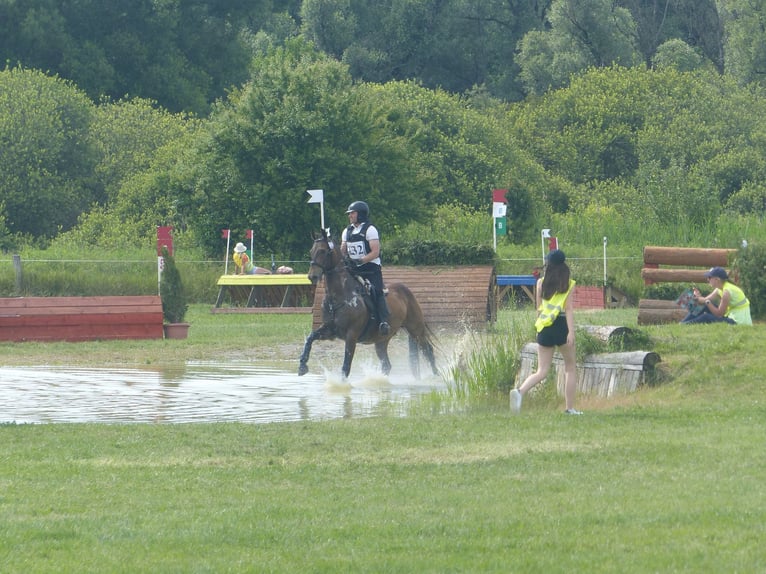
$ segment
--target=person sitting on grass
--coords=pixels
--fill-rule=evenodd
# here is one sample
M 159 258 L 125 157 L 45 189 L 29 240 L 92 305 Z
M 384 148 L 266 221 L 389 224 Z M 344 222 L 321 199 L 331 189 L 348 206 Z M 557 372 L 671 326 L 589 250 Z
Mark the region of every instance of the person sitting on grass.
M 713 267 L 704 274 L 713 290 L 709 295 L 703 297 L 697 287 L 693 289 L 694 300 L 702 306 L 702 310 L 697 313 L 689 313 L 680 323 L 690 324 L 724 322 L 739 325 L 752 325 L 750 310 L 750 303 L 741 288 L 730 282 L 727 271 L 721 267 Z M 718 305 L 714 304 L 714 299 L 719 299 Z

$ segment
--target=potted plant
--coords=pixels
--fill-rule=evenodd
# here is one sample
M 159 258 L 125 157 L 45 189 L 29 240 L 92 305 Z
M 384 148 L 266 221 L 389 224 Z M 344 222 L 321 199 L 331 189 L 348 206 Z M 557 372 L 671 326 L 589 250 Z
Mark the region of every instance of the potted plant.
M 163 267 L 160 283 L 160 294 L 163 310 L 165 338 L 171 338 L 182 339 L 187 337 L 189 324 L 184 322 L 185 316 L 188 309 L 187 298 L 183 286 L 180 275 L 175 263 L 174 257 L 169 254 L 167 247 L 162 247 Z

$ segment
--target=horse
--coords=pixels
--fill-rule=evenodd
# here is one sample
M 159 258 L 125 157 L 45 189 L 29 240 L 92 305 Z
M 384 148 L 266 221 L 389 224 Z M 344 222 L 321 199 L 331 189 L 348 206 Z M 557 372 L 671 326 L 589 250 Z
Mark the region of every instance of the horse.
M 390 331 L 385 335 L 379 333 L 377 320 L 373 319 L 368 306 L 375 308 L 366 299 L 365 287 L 348 270 L 339 248 L 324 231 L 319 235 L 314 234 L 314 242 L 310 255 L 309 280 L 315 284 L 324 276 L 325 282 L 325 295 L 322 305 L 322 325 L 307 336 L 299 362 L 298 376 L 308 373 L 308 363 L 313 341 L 318 340 L 333 340 L 340 337 L 345 343 L 345 348 L 342 372 L 344 379 L 349 375 L 357 343 L 374 345 L 384 375 L 390 374 L 391 365 L 388 355 L 388 343 L 399 329 L 404 329 L 409 335 L 409 356 L 410 368 L 416 377 L 420 377 L 419 350 L 430 363 L 434 375 L 438 374 L 434 356 L 433 334 L 425 321 L 421 307 L 408 287 L 402 283 L 395 283 L 388 286 L 387 302 L 390 313 L 389 319 Z

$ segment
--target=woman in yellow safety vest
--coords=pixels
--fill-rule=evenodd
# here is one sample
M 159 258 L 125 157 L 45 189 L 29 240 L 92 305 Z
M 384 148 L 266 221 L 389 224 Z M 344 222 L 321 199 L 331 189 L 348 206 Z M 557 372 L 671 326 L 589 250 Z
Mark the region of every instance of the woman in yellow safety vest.
M 532 388 L 545 379 L 552 363 L 554 351 L 557 346 L 564 359 L 565 375 L 565 414 L 583 414 L 574 408 L 576 385 L 576 368 L 575 335 L 573 304 L 569 299 L 576 282 L 570 278 L 570 270 L 566 262 L 565 254 L 560 250 L 554 250 L 547 255 L 544 276 L 537 281 L 536 296 L 538 314 L 535 326 L 537 332 L 538 354 L 538 367 L 536 372 L 528 376 L 518 388 L 511 391 L 510 396 L 511 411 L 515 414 L 520 412 L 523 396 Z
M 714 267 L 705 273 L 705 277 L 713 289 L 712 293 L 704 297 L 695 286 L 693 292 L 695 301 L 704 308 L 697 314 L 690 313 L 680 322 L 685 324 L 724 322 L 737 325 L 752 325 L 752 320 L 750 312 L 750 302 L 740 287 L 736 286 L 730 281 L 727 271 L 721 267 Z M 718 305 L 713 301 L 717 298 L 721 298 Z

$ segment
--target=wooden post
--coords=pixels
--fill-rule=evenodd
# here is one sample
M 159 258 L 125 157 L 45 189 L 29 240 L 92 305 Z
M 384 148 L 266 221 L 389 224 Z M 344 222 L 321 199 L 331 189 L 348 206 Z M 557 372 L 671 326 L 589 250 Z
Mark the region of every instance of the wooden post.
M 16 294 L 19 295 L 22 293 L 23 281 L 21 259 L 20 255 L 14 254 L 12 257 L 15 274 L 15 286 Z

